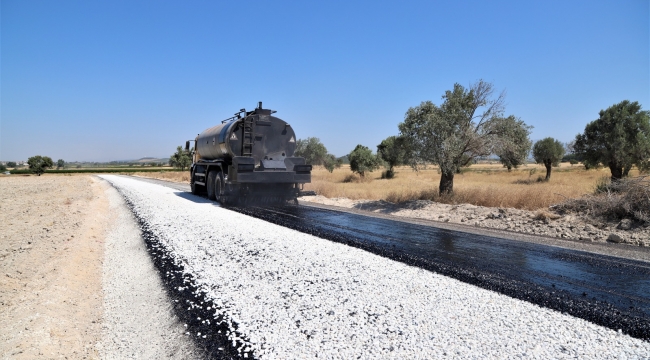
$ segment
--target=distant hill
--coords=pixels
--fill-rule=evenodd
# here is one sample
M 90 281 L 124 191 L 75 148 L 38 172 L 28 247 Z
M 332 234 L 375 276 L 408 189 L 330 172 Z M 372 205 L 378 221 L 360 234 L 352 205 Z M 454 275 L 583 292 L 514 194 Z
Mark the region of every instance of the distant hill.
M 167 163 L 169 160 L 169 158 L 160 158 L 148 157 L 144 157 L 139 159 L 134 161 L 134 162 L 143 163 L 149 163 L 153 162 L 160 163 L 158 162 Z
M 169 162 L 169 158 L 144 157 L 136 160 L 124 160 L 112 161 L 109 163 L 162 163 L 166 164 Z

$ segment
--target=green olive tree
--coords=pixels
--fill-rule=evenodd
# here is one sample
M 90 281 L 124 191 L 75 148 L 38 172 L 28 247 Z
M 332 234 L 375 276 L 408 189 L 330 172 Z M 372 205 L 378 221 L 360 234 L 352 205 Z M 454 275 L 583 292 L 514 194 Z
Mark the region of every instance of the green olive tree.
M 350 169 L 354 172 L 358 173 L 361 177 L 365 177 L 365 172 L 371 172 L 375 170 L 379 167 L 381 162 L 379 158 L 375 155 L 372 152 L 368 147 L 361 145 L 357 145 L 355 148 L 348 156 L 350 163 Z
M 642 111 L 639 103 L 626 100 L 599 112 L 599 118 L 587 124 L 584 133 L 576 135 L 574 151 L 583 157 L 585 165 L 589 167 L 595 167 L 601 164 L 610 168 L 612 180 L 618 180 L 627 175 L 631 167 L 635 165 L 642 171 L 650 170 L 650 111 Z
M 402 165 L 406 162 L 408 150 L 407 151 L 406 141 L 403 137 L 397 136 L 390 136 L 382 141 L 377 147 L 377 155 L 385 162 L 388 167 L 387 178 L 391 179 L 394 175 L 394 167 Z
M 456 83 L 453 89 L 446 91 L 442 98 L 443 102 L 439 107 L 430 101 L 422 102 L 419 106 L 408 109 L 403 122 L 399 124 L 400 135 L 407 139 L 410 152 L 408 162 L 415 170 L 428 163 L 436 164 L 440 167 L 441 177 L 439 188 L 440 195 L 452 193 L 454 176 L 461 167 L 467 166 L 478 157 L 490 155 L 514 141 L 509 130 L 510 126 L 526 127 L 522 121 L 510 121 L 514 118 L 503 118 L 504 109 L 505 91 L 493 98 L 494 89 L 491 83 L 480 80 L 468 88 Z
M 44 173 L 46 169 L 51 168 L 55 165 L 54 164 L 51 158 L 47 156 L 42 156 L 39 155 L 28 158 L 28 165 L 31 171 L 39 176 Z
M 496 126 L 500 127 L 497 131 L 504 135 L 498 139 L 495 148 L 495 153 L 500 159 L 500 161 L 510 172 L 512 168 L 517 168 L 525 163 L 532 146 L 532 142 L 529 137 L 532 126 L 527 126 L 523 121 L 512 116 L 508 116 Z
M 546 181 L 550 180 L 552 166 L 558 167 L 565 150 L 561 142 L 550 137 L 546 138 L 538 141 L 533 145 L 533 157 L 537 163 L 542 164 L 546 167 L 546 175 L 545 179 Z
M 339 168 L 343 163 L 332 154 L 329 154 L 324 144 L 322 144 L 318 137 L 309 137 L 306 139 L 298 139 L 296 143 L 296 149 L 293 156 L 304 157 L 307 164 L 318 165 L 322 165 L 331 173 L 335 168 Z
M 189 152 L 185 150 L 182 146 L 178 146 L 175 153 L 170 156 L 169 163 L 172 167 L 181 169 L 183 172 L 187 168 L 189 168 L 192 162 L 192 160 Z

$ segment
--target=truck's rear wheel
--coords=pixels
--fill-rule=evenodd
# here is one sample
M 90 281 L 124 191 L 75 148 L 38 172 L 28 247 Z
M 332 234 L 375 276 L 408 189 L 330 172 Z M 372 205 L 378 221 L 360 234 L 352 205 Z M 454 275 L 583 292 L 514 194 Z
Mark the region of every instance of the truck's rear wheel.
M 216 200 L 215 184 L 217 176 L 217 171 L 211 171 L 208 173 L 207 180 L 207 184 L 206 184 L 208 199 L 212 200 Z

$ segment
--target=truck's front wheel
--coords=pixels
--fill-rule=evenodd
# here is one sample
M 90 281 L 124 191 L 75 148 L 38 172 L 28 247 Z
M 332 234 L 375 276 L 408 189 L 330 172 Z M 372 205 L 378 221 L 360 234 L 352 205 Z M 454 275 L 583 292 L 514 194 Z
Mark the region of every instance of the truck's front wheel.
M 217 200 L 216 197 L 215 184 L 217 177 L 217 171 L 211 171 L 208 173 L 207 180 L 207 184 L 206 184 L 208 199 L 213 200 Z
M 224 205 L 226 204 L 225 185 L 223 174 L 222 172 L 218 172 L 215 181 L 215 195 L 216 199 L 220 204 Z
M 196 182 L 192 181 L 190 184 L 191 189 L 191 193 L 194 195 L 199 195 L 199 190 L 198 186 L 200 186 L 194 183 Z

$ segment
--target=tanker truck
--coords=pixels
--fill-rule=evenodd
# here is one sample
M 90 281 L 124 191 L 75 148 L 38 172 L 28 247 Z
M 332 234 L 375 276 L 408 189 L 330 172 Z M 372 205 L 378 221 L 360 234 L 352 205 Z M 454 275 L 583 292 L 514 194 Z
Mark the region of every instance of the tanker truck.
M 190 169 L 190 186 L 193 194 L 207 193 L 207 197 L 223 204 L 260 202 L 267 203 L 283 203 L 292 200 L 296 202 L 302 191 L 304 184 L 311 182 L 312 165 L 306 164 L 304 157 L 293 157 L 296 147 L 296 136 L 290 124 L 273 115 L 276 111 L 262 108 L 262 102 L 258 102 L 258 107 L 251 111 L 241 110 L 232 117 L 224 120 L 218 125 L 205 130 L 195 138 Z M 190 141 L 186 141 L 186 150 L 190 151 Z

